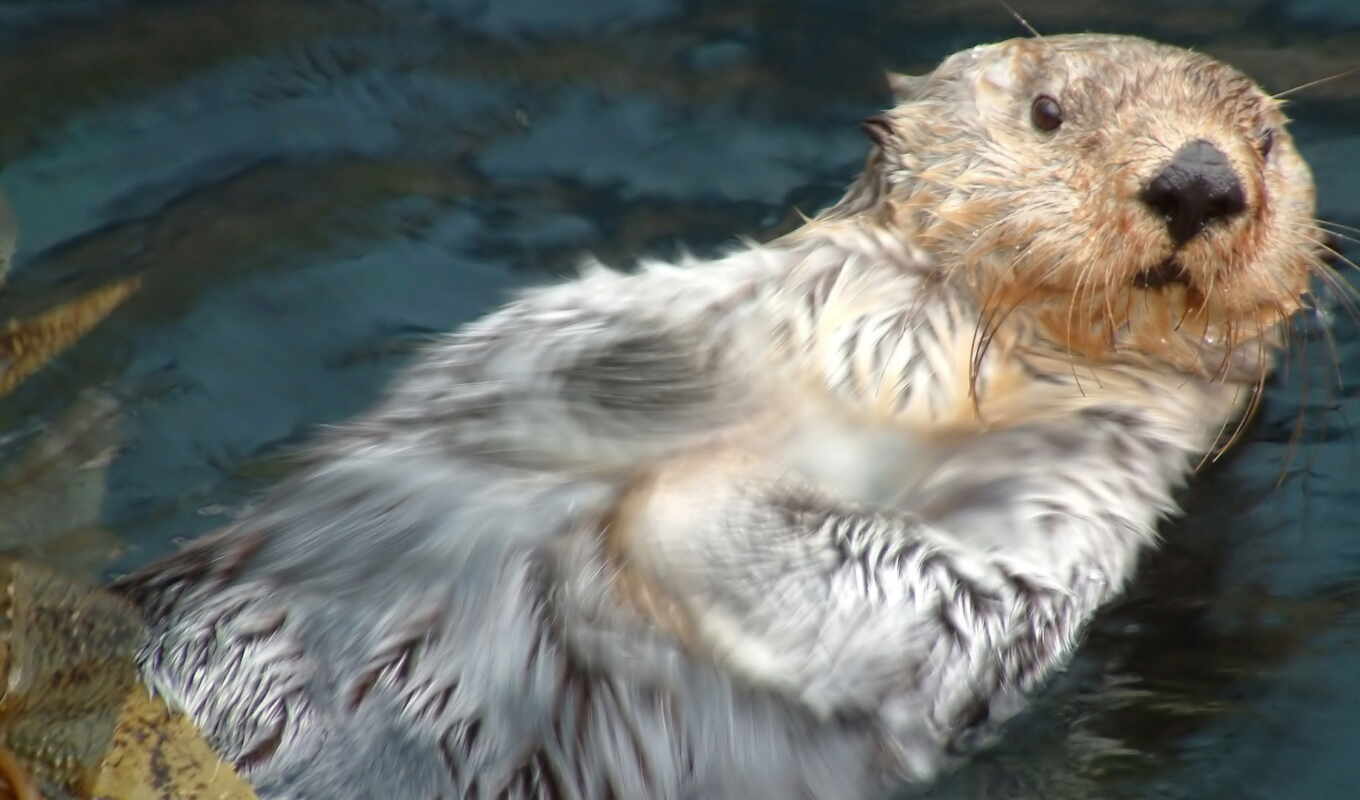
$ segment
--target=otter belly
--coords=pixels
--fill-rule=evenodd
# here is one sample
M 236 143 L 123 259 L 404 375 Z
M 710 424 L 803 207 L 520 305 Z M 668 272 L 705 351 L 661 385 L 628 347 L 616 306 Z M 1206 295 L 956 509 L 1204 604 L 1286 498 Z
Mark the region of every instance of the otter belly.
M 741 671 L 757 680 L 784 670 L 769 668 L 779 655 L 761 652 L 756 643 L 741 643 L 737 626 L 729 626 L 711 609 L 697 609 L 679 598 L 691 589 L 685 576 L 716 559 L 730 558 L 732 541 L 761 532 L 746 529 L 747 510 L 771 497 L 815 498 L 827 508 L 908 511 L 916 488 L 949 453 L 948 444 L 888 425 L 859 422 L 829 414 L 785 420 L 779 432 L 771 425 L 758 425 L 759 433 L 680 455 L 652 468 L 624 494 L 611 516 L 607 538 L 620 570 L 621 586 L 634 606 L 664 628 L 695 645 L 701 639 L 743 662 Z

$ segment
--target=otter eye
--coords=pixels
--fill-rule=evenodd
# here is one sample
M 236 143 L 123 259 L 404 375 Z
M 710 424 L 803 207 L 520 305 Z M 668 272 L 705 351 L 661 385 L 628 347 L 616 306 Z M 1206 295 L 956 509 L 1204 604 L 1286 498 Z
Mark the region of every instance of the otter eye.
M 1060 104 L 1052 97 L 1048 95 L 1040 95 L 1032 102 L 1031 113 L 1032 124 L 1038 129 L 1046 132 L 1056 130 L 1063 122 L 1063 113 Z
M 1276 132 L 1274 127 L 1264 129 L 1258 136 L 1257 141 L 1258 149 L 1263 159 L 1268 158 L 1273 149 Z

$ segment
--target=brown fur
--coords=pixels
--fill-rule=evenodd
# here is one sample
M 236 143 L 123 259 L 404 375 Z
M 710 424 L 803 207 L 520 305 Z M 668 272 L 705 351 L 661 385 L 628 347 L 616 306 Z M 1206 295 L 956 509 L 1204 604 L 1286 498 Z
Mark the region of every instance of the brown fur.
M 893 133 L 857 185 L 827 219 L 864 218 L 900 231 L 904 220 L 950 279 L 968 283 L 983 310 L 982 343 L 1014 316 L 1027 318 L 1053 350 L 1092 362 L 1159 361 L 1179 371 L 1212 377 L 1245 365 L 1260 379 L 1269 363 L 1250 354 L 1241 366 L 1231 356 L 1238 343 L 1270 341 L 1275 327 L 1299 308 L 1316 268 L 1319 234 L 1313 221 L 1312 179 L 1289 139 L 1281 106 L 1241 73 L 1202 54 L 1126 37 L 1054 36 L 1012 41 L 955 55 L 930 76 L 897 83 L 905 101 L 884 116 Z M 1241 181 L 1250 213 L 1200 234 L 1175 254 L 1190 283 L 1145 290 L 1134 285 L 1136 276 L 1174 254 L 1163 222 L 1137 198 L 1139 191 L 1182 142 L 1205 137 L 1225 151 Z M 1061 129 L 1038 136 L 1026 120 L 1027 98 L 1046 90 L 1060 97 L 1066 115 Z M 1256 145 L 1267 128 L 1275 138 L 1269 160 Z

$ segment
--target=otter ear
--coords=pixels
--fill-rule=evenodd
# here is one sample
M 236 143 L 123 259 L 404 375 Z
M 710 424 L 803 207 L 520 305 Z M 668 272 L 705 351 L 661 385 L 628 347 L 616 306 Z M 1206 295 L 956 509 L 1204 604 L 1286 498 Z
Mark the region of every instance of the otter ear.
M 928 76 L 914 76 L 890 71 L 885 73 L 887 83 L 896 104 L 901 104 L 912 100 L 919 95 L 928 80 Z
M 879 114 L 867 118 L 861 121 L 860 126 L 862 131 L 877 145 L 881 148 L 886 148 L 893 139 L 894 131 L 891 122 L 886 114 Z

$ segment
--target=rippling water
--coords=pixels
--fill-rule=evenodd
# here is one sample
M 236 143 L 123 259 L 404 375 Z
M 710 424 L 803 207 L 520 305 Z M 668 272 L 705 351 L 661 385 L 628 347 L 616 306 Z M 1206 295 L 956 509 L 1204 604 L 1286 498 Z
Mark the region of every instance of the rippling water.
M 130 569 L 225 521 L 286 468 L 281 455 L 315 426 L 364 409 L 421 337 L 481 314 L 515 287 L 564 273 L 586 251 L 623 264 L 637 255 L 718 249 L 738 236 L 772 237 L 835 197 L 864 157 L 855 122 L 886 102 L 880 69 L 925 70 L 949 51 L 1024 33 L 995 0 L 905 2 L 612 0 L 180 0 L 9 0 L 0 3 L 0 171 L 21 235 L 0 299 L 0 545 L 100 574 Z M 1192 487 L 1187 518 L 1167 527 L 1164 551 L 1148 560 L 1129 597 L 1098 620 L 1078 660 L 996 750 L 930 792 L 938 798 L 1355 798 L 1360 780 L 1360 451 L 1355 440 L 1360 334 L 1342 307 L 1299 323 L 1294 353 L 1247 442 Z M 1015 3 L 1040 31 L 1106 30 L 1141 34 L 1209 50 L 1280 90 L 1360 64 L 1360 7 L 1341 0 L 1094 3 L 1078 12 L 1055 0 Z M 1353 76 L 1294 95 L 1295 137 L 1318 173 L 1322 217 L 1360 226 L 1360 80 Z

